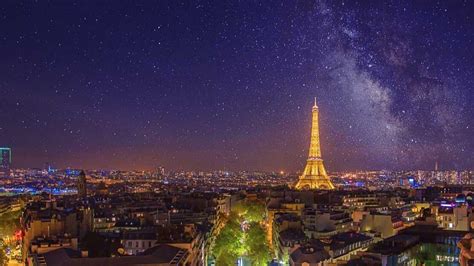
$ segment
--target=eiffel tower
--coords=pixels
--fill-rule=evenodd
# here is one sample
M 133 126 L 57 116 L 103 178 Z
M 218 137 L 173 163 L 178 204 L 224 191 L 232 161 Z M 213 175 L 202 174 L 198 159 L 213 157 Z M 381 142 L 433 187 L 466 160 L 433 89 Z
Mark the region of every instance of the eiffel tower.
M 319 109 L 316 103 L 316 97 L 315 99 L 315 103 L 312 109 L 312 118 L 311 139 L 309 153 L 306 166 L 295 187 L 295 188 L 299 190 L 320 189 L 334 189 L 334 186 L 331 181 L 327 175 L 321 155 L 319 132 Z

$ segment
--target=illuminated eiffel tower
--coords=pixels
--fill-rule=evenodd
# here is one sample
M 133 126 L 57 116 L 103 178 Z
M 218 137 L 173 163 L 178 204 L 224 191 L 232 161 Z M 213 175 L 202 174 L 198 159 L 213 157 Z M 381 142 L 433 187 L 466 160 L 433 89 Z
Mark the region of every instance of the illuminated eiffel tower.
M 306 166 L 295 187 L 295 188 L 299 190 L 318 189 L 334 189 L 334 186 L 328 176 L 324 167 L 323 162 L 321 155 L 319 132 L 319 110 L 315 99 L 315 103 L 312 109 L 312 118 L 311 139 L 309 153 Z

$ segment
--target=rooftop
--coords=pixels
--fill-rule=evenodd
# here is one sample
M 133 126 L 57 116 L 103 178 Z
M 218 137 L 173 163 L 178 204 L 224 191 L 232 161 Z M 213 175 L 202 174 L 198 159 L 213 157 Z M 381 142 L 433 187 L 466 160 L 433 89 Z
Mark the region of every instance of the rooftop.
M 104 266 L 111 265 L 109 266 L 128 265 L 176 265 L 180 262 L 183 262 L 187 256 L 187 250 L 167 245 L 159 245 L 146 250 L 144 255 L 134 256 L 113 257 L 95 258 L 81 258 L 80 253 L 72 249 L 64 248 L 59 249 L 43 254 L 46 265 L 54 265 L 81 266 L 85 265 L 92 266 Z

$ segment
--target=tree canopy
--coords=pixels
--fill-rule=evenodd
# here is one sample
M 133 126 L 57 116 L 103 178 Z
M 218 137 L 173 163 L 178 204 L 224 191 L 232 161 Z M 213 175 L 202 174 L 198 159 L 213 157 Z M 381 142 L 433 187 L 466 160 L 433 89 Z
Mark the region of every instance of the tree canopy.
M 213 255 L 216 257 L 216 261 L 217 265 L 230 265 L 234 264 L 237 259 L 244 253 L 244 246 L 242 240 L 244 236 L 244 233 L 241 229 L 238 214 L 232 213 L 229 218 L 226 224 L 222 229 L 216 239 L 213 251 Z
M 243 216 L 246 221 L 251 222 L 260 222 L 264 219 L 265 215 L 265 206 L 263 202 L 257 201 L 245 200 L 243 200 L 239 202 L 234 206 L 234 211 L 238 213 L 239 215 Z
M 252 201 L 244 200 L 235 205 L 225 225 L 215 240 L 212 253 L 216 259 L 216 265 L 234 265 L 236 261 L 239 257 L 246 256 L 254 266 L 266 265 L 271 258 L 270 253 L 270 249 L 266 237 L 266 233 L 262 223 L 265 216 L 265 205 L 259 201 Z
M 260 266 L 266 266 L 271 259 L 270 252 L 270 248 L 267 242 L 266 235 L 265 231 L 258 222 L 251 223 L 245 239 L 247 255 L 253 265 Z

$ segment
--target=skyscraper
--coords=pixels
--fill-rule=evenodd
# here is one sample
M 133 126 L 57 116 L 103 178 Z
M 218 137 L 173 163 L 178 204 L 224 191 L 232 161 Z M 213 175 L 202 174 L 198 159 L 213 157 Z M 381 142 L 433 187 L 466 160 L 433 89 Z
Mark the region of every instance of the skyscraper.
M 0 148 L 0 175 L 8 176 L 10 173 L 12 158 L 11 154 L 11 150 L 10 148 L 2 147 L 4 148 Z
M 163 166 L 159 166 L 158 168 L 157 166 L 157 172 L 156 172 L 159 177 L 163 177 L 165 174 L 165 168 Z
M 87 196 L 86 180 L 86 176 L 84 171 L 81 171 L 77 179 L 77 185 L 78 197 L 83 198 Z
M 321 155 L 319 132 L 319 109 L 316 103 L 316 98 L 315 103 L 312 109 L 312 120 L 311 139 L 310 144 L 309 155 L 306 166 L 296 185 L 296 189 L 302 190 L 309 189 L 334 189 L 334 186 L 327 175 L 326 171 L 324 167 L 323 162 Z

